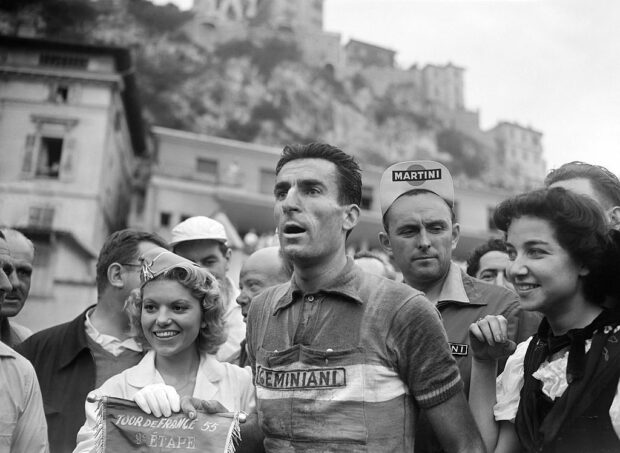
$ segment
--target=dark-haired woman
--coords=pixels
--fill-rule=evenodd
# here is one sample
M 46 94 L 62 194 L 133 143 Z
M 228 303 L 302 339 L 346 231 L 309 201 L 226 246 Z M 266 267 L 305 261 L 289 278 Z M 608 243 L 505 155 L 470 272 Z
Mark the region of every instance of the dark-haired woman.
M 616 296 L 617 279 L 620 274 L 617 242 L 607 228 L 603 212 L 590 199 L 559 188 L 530 192 L 505 201 L 495 210 L 494 221 L 505 232 L 510 259 L 508 274 L 520 298 L 521 308 L 545 315 L 536 335 L 518 346 L 507 362 L 503 373 L 495 380 L 496 360 L 515 349 L 506 338 L 506 321 L 502 317 L 488 316 L 471 325 L 470 332 L 474 357 L 470 393 L 470 405 L 489 452 L 605 452 L 620 451 L 620 398 L 618 392 L 620 373 L 620 318 L 617 311 L 603 308 L 604 302 Z

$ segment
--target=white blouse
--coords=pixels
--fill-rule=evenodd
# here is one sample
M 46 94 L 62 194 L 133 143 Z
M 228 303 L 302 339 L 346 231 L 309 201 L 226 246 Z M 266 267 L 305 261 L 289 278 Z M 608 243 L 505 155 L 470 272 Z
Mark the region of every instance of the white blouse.
M 514 352 L 508 359 L 504 370 L 496 379 L 496 394 L 497 402 L 494 407 L 494 416 L 497 421 L 509 421 L 514 423 L 520 400 L 520 392 L 524 382 L 524 359 L 531 338 L 519 344 Z M 552 400 L 562 396 L 568 385 L 566 378 L 566 371 L 569 353 L 568 348 L 554 357 L 551 361 L 545 360 L 533 375 L 537 379 L 543 383 L 542 392 Z M 609 410 L 610 418 L 616 434 L 620 439 L 620 386 L 619 382 L 614 399 Z M 592 340 L 586 340 L 586 353 L 590 350 Z
M 218 401 L 230 411 L 243 411 L 249 414 L 256 412 L 255 391 L 252 381 L 252 373 L 249 367 L 243 368 L 227 363 L 221 363 L 213 355 L 203 354 L 200 359 L 193 396 L 200 399 Z M 110 378 L 99 388 L 90 393 L 96 396 L 112 396 L 132 400 L 134 395 L 145 386 L 152 384 L 163 384 L 164 380 L 155 367 L 155 352 L 151 349 L 138 364 Z M 95 434 L 97 423 L 97 404 L 86 401 L 85 406 L 86 421 L 77 434 L 77 445 L 73 453 L 95 452 Z

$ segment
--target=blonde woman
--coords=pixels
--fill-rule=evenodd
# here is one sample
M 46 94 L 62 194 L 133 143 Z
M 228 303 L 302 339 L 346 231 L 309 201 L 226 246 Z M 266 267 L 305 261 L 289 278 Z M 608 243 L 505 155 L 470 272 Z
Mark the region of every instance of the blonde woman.
M 133 400 L 147 413 L 169 416 L 172 411 L 180 411 L 180 397 L 191 397 L 207 401 L 219 411 L 243 411 L 250 414 L 255 412 L 254 389 L 250 370 L 217 361 L 214 355 L 225 340 L 222 316 L 223 309 L 219 299 L 217 282 L 210 273 L 191 262 L 165 249 L 157 247 L 148 251 L 142 258 L 141 271 L 142 286 L 125 302 L 134 331 L 149 351 L 137 365 L 111 378 L 90 396 L 109 396 Z M 76 452 L 92 452 L 95 444 L 96 403 L 86 402 L 86 422 L 78 433 Z

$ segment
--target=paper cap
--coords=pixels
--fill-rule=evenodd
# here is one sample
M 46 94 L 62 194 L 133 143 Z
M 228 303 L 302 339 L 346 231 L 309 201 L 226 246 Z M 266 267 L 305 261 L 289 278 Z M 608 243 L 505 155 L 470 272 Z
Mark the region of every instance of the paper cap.
M 141 263 L 141 280 L 143 285 L 149 281 L 166 272 L 176 268 L 182 268 L 191 271 L 191 270 L 202 273 L 207 273 L 195 263 L 172 252 L 162 247 L 152 247 L 140 257 Z M 214 280 L 212 276 L 210 280 Z
M 397 198 L 404 194 L 413 190 L 424 190 L 434 193 L 446 201 L 452 209 L 454 205 L 454 189 L 452 177 L 448 169 L 443 165 L 437 162 L 431 161 L 406 161 L 397 163 L 391 166 L 384 171 L 380 182 L 380 199 L 382 215 L 387 211 Z
M 220 222 L 205 216 L 196 216 L 189 218 L 175 226 L 172 230 L 172 238 L 169 245 L 174 246 L 182 242 L 196 240 L 215 240 L 224 243 L 228 241 L 224 226 Z

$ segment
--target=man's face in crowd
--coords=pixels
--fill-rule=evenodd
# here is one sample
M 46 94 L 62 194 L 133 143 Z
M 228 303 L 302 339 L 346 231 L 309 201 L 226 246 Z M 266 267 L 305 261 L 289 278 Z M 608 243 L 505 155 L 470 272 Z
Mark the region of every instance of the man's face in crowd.
M 29 294 L 31 283 L 31 277 L 33 268 L 34 252 L 32 245 L 21 236 L 10 236 L 7 241 L 16 275 L 16 281 L 11 292 L 6 294 L 4 302 L 0 311 L 0 315 L 4 317 L 11 317 L 17 315 L 22 309 Z
M 4 304 L 5 296 L 12 291 L 13 285 L 17 283 L 16 275 L 14 269 L 11 257 L 9 253 L 8 245 L 4 239 L 0 238 L 0 307 Z
M 230 249 L 224 254 L 221 249 L 221 242 L 214 240 L 192 240 L 178 243 L 174 249 L 175 253 L 198 264 L 212 273 L 215 278 L 221 281 L 225 279 L 229 267 Z
M 514 286 L 506 279 L 506 269 L 510 262 L 507 252 L 493 250 L 484 254 L 479 261 L 479 269 L 475 276 L 476 278 L 498 286 L 502 286 L 514 291 Z
M 288 277 L 282 270 L 282 260 L 279 255 L 279 247 L 268 247 L 255 252 L 247 258 L 242 267 L 239 280 L 240 293 L 236 300 L 241 307 L 243 318 L 247 322 L 247 315 L 252 298 L 267 288 L 288 281 Z
M 403 195 L 395 201 L 386 213 L 389 227 L 387 233 L 380 233 L 380 239 L 382 246 L 387 253 L 393 256 L 396 263 L 402 272 L 406 282 L 417 289 L 424 290 L 436 283 L 446 275 L 450 267 L 452 251 L 456 246 L 459 236 L 459 225 L 452 223 L 450 209 L 445 201 L 435 194 L 424 192 L 411 195 Z
M 319 262 L 325 258 L 341 253 L 344 246 L 344 229 L 352 229 L 356 220 L 348 214 L 353 205 L 343 206 L 339 203 L 339 190 L 337 180 L 337 169 L 335 163 L 322 159 L 310 158 L 312 159 L 296 159 L 285 164 L 277 175 L 274 191 L 276 201 L 274 211 L 281 247 L 284 253 L 294 261 L 303 259 L 305 264 Z

